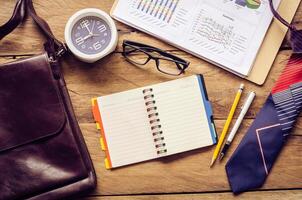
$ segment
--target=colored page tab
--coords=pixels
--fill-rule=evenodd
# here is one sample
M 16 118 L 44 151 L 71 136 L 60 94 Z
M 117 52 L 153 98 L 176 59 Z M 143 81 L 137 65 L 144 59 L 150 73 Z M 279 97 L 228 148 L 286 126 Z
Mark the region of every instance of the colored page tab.
M 104 161 L 105 165 L 106 170 L 107 169 L 111 169 L 111 166 L 109 161 L 106 157 Z
M 106 148 L 105 143 L 102 137 L 100 139 L 101 149 L 104 151 L 106 151 Z
M 100 114 L 99 109 L 97 103 L 97 98 L 94 98 L 90 101 L 92 101 L 92 110 L 93 116 L 96 122 L 100 123 L 101 119 L 100 118 Z
M 107 144 L 105 134 L 103 127 L 100 111 L 98 105 L 98 103 L 97 98 L 92 98 L 94 99 L 91 99 L 92 106 L 92 110 L 93 116 L 96 122 L 96 126 L 97 130 L 100 130 L 101 137 L 100 138 L 100 142 L 101 148 L 104 152 L 105 151 L 106 158 L 105 161 L 105 165 L 106 169 L 111 169 L 112 167 L 109 151 L 107 147 Z

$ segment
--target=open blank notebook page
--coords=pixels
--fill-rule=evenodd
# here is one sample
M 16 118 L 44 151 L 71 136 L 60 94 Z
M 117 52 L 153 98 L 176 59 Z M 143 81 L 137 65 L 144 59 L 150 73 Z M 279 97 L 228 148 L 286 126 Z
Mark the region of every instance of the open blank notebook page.
M 174 154 L 194 149 L 211 145 L 216 142 L 213 133 L 213 127 L 209 121 L 206 111 L 205 100 L 203 96 L 201 76 L 191 76 L 185 78 L 145 87 L 114 94 L 97 98 L 98 105 L 102 121 L 103 132 L 106 139 L 107 149 L 110 156 L 111 167 L 117 167 Z

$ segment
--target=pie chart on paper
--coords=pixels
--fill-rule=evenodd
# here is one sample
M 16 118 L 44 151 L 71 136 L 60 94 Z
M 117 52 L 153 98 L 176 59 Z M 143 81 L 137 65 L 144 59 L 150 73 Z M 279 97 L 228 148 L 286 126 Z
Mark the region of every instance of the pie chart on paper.
M 259 8 L 261 4 L 261 0 L 246 0 L 246 6 L 251 9 L 258 9 Z

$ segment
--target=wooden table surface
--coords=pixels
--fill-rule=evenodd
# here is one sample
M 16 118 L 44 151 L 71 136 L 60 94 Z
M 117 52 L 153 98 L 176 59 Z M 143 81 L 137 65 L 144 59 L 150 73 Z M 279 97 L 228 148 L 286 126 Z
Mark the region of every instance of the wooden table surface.
M 152 68 L 143 70 L 136 67 L 126 62 L 120 54 L 116 52 L 96 63 L 91 65 L 80 62 L 72 56 L 66 56 L 63 60 L 63 70 L 76 115 L 86 142 L 94 164 L 98 180 L 97 189 L 88 196 L 88 200 L 107 199 L 111 200 L 134 199 L 156 199 L 160 200 L 173 199 L 177 200 L 190 199 L 255 199 L 302 199 L 302 120 L 301 115 L 291 136 L 274 166 L 264 186 L 260 189 L 237 196 L 232 196 L 224 168 L 226 162 L 260 109 L 291 54 L 287 39 L 284 41 L 265 84 L 261 87 L 244 80 L 206 62 L 141 32 L 117 22 L 119 37 L 119 43 L 117 51 L 121 49 L 121 44 L 124 39 L 134 40 L 149 44 L 164 49 L 182 57 L 191 62 L 187 75 L 200 73 L 204 75 L 209 97 L 213 105 L 215 122 L 219 134 L 222 129 L 235 94 L 240 83 L 246 84 L 246 89 L 243 94 L 243 98 L 247 95 L 247 91 L 255 90 L 257 97 L 247 115 L 226 159 L 211 169 L 209 165 L 214 147 L 197 150 L 168 157 L 164 159 L 146 162 L 110 171 L 104 168 L 104 154 L 100 149 L 99 134 L 95 127 L 90 108 L 90 98 L 170 80 L 174 78 L 162 75 Z M 114 0 L 34 0 L 34 4 L 39 15 L 48 21 L 54 33 L 60 40 L 64 40 L 64 26 L 70 16 L 81 8 L 96 7 L 109 12 Z M 0 42 L 0 63 L 5 63 L 22 57 L 26 57 L 41 52 L 44 39 L 31 19 L 27 19 L 25 23 L 20 26 L 11 34 Z M 15 0 L 1 0 L 0 7 L 0 24 L 4 23 L 10 16 L 15 4 Z M 295 24 L 300 25 L 302 17 L 302 3 L 294 19 Z M 235 117 L 239 116 L 237 110 Z

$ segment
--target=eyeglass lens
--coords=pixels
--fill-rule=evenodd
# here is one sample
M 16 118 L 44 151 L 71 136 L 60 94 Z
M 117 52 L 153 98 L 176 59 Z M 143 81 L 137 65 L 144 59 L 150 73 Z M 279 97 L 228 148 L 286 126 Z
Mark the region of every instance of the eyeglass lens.
M 184 64 L 178 62 L 168 57 L 162 56 L 157 56 L 160 55 L 160 54 L 154 50 L 149 49 L 151 48 L 138 47 L 134 47 L 131 45 L 125 45 L 124 48 L 124 55 L 129 62 L 139 65 L 143 65 L 147 64 L 150 59 L 154 59 L 158 69 L 160 71 L 163 73 L 171 75 L 180 75 L 184 70 Z M 152 56 L 148 55 L 150 54 L 154 56 Z
M 124 48 L 124 54 L 129 61 L 136 64 L 141 65 L 145 65 L 149 60 L 149 55 L 148 55 L 144 52 L 138 49 L 131 46 L 126 45 Z

